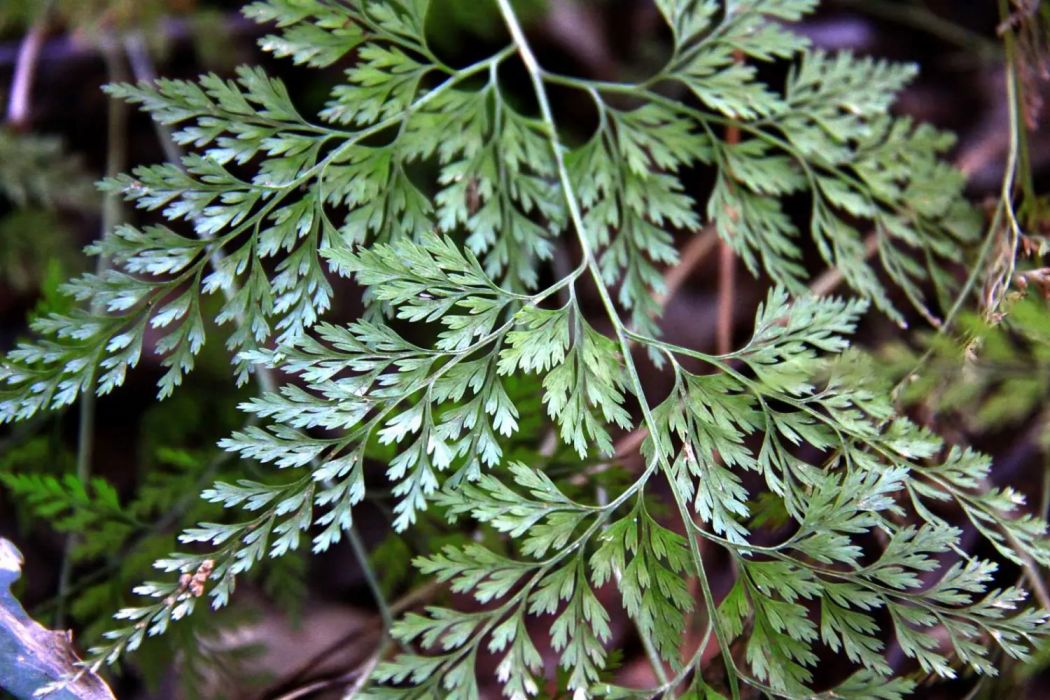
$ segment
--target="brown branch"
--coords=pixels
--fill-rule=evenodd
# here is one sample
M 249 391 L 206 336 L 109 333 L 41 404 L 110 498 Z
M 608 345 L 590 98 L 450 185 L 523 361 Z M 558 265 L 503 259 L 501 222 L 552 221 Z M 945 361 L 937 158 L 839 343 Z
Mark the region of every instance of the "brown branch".
M 719 285 L 717 315 L 716 349 L 719 354 L 728 354 L 732 349 L 732 342 L 734 315 L 736 275 L 736 262 L 734 250 L 728 242 L 721 240 L 719 248 Z
M 817 296 L 824 296 L 831 293 L 843 282 L 844 276 L 839 267 L 833 267 L 828 269 L 810 284 L 810 291 Z M 872 257 L 878 251 L 878 233 L 872 232 L 864 239 L 865 253 L 864 259 L 866 260 Z
M 732 342 L 734 318 L 736 275 L 736 262 L 734 250 L 727 240 L 722 239 L 720 243 L 719 260 L 718 297 L 716 339 L 716 349 L 719 354 L 728 354 L 732 349 Z M 734 123 L 726 127 L 725 136 L 726 144 L 731 147 L 739 143 L 741 137 L 740 128 Z M 734 60 L 738 63 L 744 62 L 744 53 L 738 49 L 734 53 Z M 727 213 L 731 220 L 735 220 L 738 214 L 731 211 Z
M 667 271 L 663 279 L 664 292 L 654 297 L 657 303 L 663 308 L 674 298 L 684 283 L 695 270 L 698 265 L 706 258 L 719 242 L 717 231 L 714 227 L 709 225 L 698 234 L 693 236 L 681 253 L 679 263 Z

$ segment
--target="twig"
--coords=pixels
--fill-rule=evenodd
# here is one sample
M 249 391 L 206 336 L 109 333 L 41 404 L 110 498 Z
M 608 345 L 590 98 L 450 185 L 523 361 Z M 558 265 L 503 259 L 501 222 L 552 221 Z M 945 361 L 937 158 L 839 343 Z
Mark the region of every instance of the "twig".
M 734 250 L 727 241 L 721 240 L 719 246 L 719 284 L 717 318 L 716 347 L 718 353 L 722 355 L 730 353 L 732 349 L 733 323 L 734 317 L 736 274 L 736 262 Z
M 343 696 L 344 700 L 355 697 L 362 690 L 369 680 L 379 661 L 389 649 L 389 642 L 383 644 L 364 661 L 358 668 L 334 678 L 323 679 L 304 685 L 279 696 L 274 700 L 298 700 L 324 690 L 352 682 L 351 686 Z
M 716 339 L 716 349 L 718 353 L 724 355 L 732 351 L 732 346 L 736 277 L 736 261 L 734 251 L 728 240 L 722 239 L 719 245 L 718 296 Z M 730 148 L 740 142 L 740 129 L 735 123 L 726 127 L 726 143 Z M 743 51 L 738 50 L 733 53 L 736 63 L 742 63 L 744 59 Z M 737 214 L 729 212 L 730 219 L 735 219 Z
M 845 279 L 839 267 L 833 267 L 826 270 L 810 284 L 810 291 L 817 296 L 824 296 L 833 292 Z M 864 259 L 866 260 L 874 256 L 878 249 L 878 234 L 875 232 L 870 232 L 864 241 L 865 252 Z
M 371 655 L 359 672 L 357 677 L 353 684 L 343 696 L 343 700 L 352 700 L 363 689 L 370 679 L 373 672 L 381 659 L 390 648 L 390 644 L 388 640 L 372 655 Z
M 13 79 L 9 95 L 6 118 L 9 125 L 17 129 L 24 129 L 30 124 L 32 90 L 38 61 L 47 31 L 48 21 L 53 0 L 45 0 L 37 19 L 33 22 L 19 47 Z
M 260 697 L 269 697 L 269 693 L 278 691 L 295 683 L 303 680 L 329 656 L 344 647 L 359 634 L 356 630 L 344 635 L 327 646 L 313 656 L 292 673 L 280 681 L 279 685 L 271 686 L 270 690 L 261 694 Z M 389 605 L 391 616 L 395 616 L 406 610 L 415 606 L 419 602 L 430 599 L 443 586 L 436 581 L 432 581 L 411 591 Z M 282 698 L 298 696 L 286 694 L 277 697 Z
M 334 678 L 323 679 L 305 685 L 278 696 L 275 700 L 294 700 L 311 695 L 320 691 L 353 682 L 343 697 L 345 700 L 355 697 L 366 685 L 379 661 L 389 649 L 389 642 L 385 642 L 376 649 L 358 668 Z
M 707 226 L 699 233 L 693 236 L 681 252 L 679 262 L 665 273 L 663 280 L 664 292 L 655 296 L 655 300 L 661 307 L 665 307 L 676 295 L 680 288 L 697 267 L 710 253 L 720 241 L 716 228 L 712 226 Z
M 988 284 L 985 302 L 985 315 L 992 318 L 1005 298 L 1014 275 L 1019 244 L 1022 234 L 1014 208 L 1013 201 L 1019 169 L 1024 170 L 1026 148 L 1022 142 L 1023 130 L 1017 65 L 1018 61 L 1017 50 L 1012 30 L 1007 27 L 1004 37 L 1004 45 L 1006 54 L 1005 75 L 1009 121 L 1009 148 L 1000 193 L 1000 206 L 1005 218 L 1006 244 L 992 268 L 993 277 Z M 999 7 L 1005 23 L 1010 14 L 1008 0 L 1000 0 Z M 1035 197 L 1024 187 L 1025 197 Z M 988 234 L 994 237 L 998 236 L 998 230 L 993 230 Z

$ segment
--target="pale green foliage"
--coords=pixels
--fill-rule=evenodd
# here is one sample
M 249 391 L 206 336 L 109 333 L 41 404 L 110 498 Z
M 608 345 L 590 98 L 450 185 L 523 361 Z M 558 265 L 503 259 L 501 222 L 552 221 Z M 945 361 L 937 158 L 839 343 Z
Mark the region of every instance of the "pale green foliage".
M 981 635 L 991 630 L 1006 653 L 1025 659 L 1027 640 L 1042 626 L 1042 612 L 1006 616 L 1025 596 L 1016 588 L 983 595 L 996 565 L 978 561 L 956 564 L 928 588 L 923 577 L 942 568 L 935 556 L 949 552 L 960 535 L 921 506 L 925 498 L 949 495 L 943 482 L 987 465 L 977 454 L 952 450 L 943 463 L 930 461 L 940 449 L 939 440 L 901 419 L 882 427 L 891 412 L 884 394 L 865 385 L 856 356 L 827 365 L 818 353 L 841 353 L 864 304 L 803 298 L 792 302 L 782 290 L 773 291 L 758 315 L 754 337 L 730 358 L 702 357 L 721 371 L 710 376 L 687 373 L 675 357 L 699 354 L 667 345 L 679 386 L 653 413 L 658 439 L 648 443 L 650 469 L 612 502 L 594 506 L 572 500 L 541 472 L 514 462 L 504 478 L 483 473 L 500 462 L 498 434 L 514 432 L 516 411 L 500 384 L 500 373 L 524 367 L 550 376 L 573 363 L 587 382 L 597 367 L 621 366 L 615 351 L 600 363 L 574 362 L 569 342 L 576 309 L 539 310 L 536 297 L 519 298 L 492 285 L 476 261 L 442 238 L 431 237 L 340 256 L 340 268 L 355 273 L 402 318 L 438 321 L 442 327 L 434 348 L 415 346 L 387 327 L 361 321 L 346 329 L 328 326 L 271 359 L 306 382 L 253 401 L 245 409 L 273 422 L 270 428 L 251 428 L 227 441 L 226 447 L 294 471 L 312 464 L 309 473 L 279 485 L 219 484 L 204 497 L 246 510 L 250 518 L 233 525 L 204 524 L 183 534 L 183 542 L 212 542 L 218 564 L 210 596 L 224 604 L 236 576 L 267 555 L 278 556 L 298 545 L 300 533 L 316 522 L 315 550 L 328 547 L 350 523 L 351 508 L 364 496 L 364 448 L 369 434 L 400 447 L 387 472 L 398 498 L 396 527 L 409 526 L 419 510 L 436 500 L 450 518 L 470 517 L 516 539 L 521 558 L 509 558 L 474 543 L 417 560 L 420 569 L 490 607 L 470 614 L 438 607 L 406 617 L 393 632 L 404 643 L 415 641 L 435 655 L 402 657 L 380 668 L 379 677 L 437 697 L 472 697 L 476 692 L 474 664 L 481 648 L 501 654 L 500 676 L 512 696 L 538 687 L 539 656 L 525 626 L 528 615 L 553 615 L 549 640 L 560 656 L 573 690 L 595 687 L 606 656 L 609 612 L 597 601 L 596 588 L 616 582 L 626 611 L 667 660 L 676 663 L 686 615 L 694 606 L 685 581 L 694 561 L 685 539 L 654 520 L 645 504 L 645 486 L 661 470 L 698 519 L 685 520 L 689 533 L 726 546 L 737 560 L 742 578 L 719 608 L 719 632 L 729 641 L 752 619 L 746 658 L 756 680 L 790 696 L 805 693 L 820 641 L 876 674 L 889 674 L 873 611 L 888 610 L 903 650 L 929 671 L 951 677 L 957 672 L 927 631 L 936 623 L 950 630 L 953 653 L 979 671 L 995 673 Z M 759 470 L 799 524 L 798 531 L 778 546 L 753 546 L 746 524 L 748 495 L 735 470 Z M 123 613 L 155 633 L 193 607 L 193 597 L 169 604 L 177 589 L 152 583 L 139 591 L 166 601 Z M 615 417 L 624 396 L 576 390 L 582 403 Z M 858 540 L 877 528 L 892 534 L 886 550 L 868 563 Z M 896 497 L 906 490 L 928 523 L 918 527 L 893 524 L 906 511 Z M 192 572 L 205 561 L 201 555 L 177 555 L 160 563 L 165 569 Z M 821 461 L 809 463 L 790 449 L 804 443 L 820 449 Z M 991 527 L 1031 529 L 998 510 Z M 608 438 L 575 430 L 571 437 L 598 448 Z M 313 438 L 305 430 L 319 425 L 341 437 Z M 743 438 L 758 430 L 764 436 L 756 453 Z M 591 330 L 581 327 L 576 342 L 583 356 Z M 117 650 L 141 633 L 118 632 Z M 819 617 L 814 621 L 804 603 L 820 599 Z M 527 349 L 509 335 L 534 332 Z M 754 370 L 751 378 L 732 367 L 734 360 Z M 1046 525 L 1030 520 L 1033 537 Z M 500 316 L 491 309 L 521 308 Z
M 1046 424 L 1041 412 L 1050 389 L 1050 357 L 1047 352 L 1049 336 L 1045 299 L 1018 294 L 1003 307 L 1004 317 L 993 324 L 979 314 L 965 314 L 960 320 L 961 339 L 931 334 L 923 339 L 928 351 L 926 371 L 912 374 L 917 354 L 900 345 L 885 350 L 889 374 L 902 382 L 902 397 L 907 404 L 923 403 L 975 431 L 1014 429 L 1033 414 L 1037 416 L 1029 432 L 1040 445 L 1047 446 Z M 1024 514 L 1025 496 L 1013 488 L 992 486 L 992 461 L 970 451 L 956 450 L 944 466 L 934 472 L 937 489 L 915 485 L 915 493 L 927 500 L 952 500 L 1007 559 L 1020 563 L 1015 547 L 1019 546 L 1040 565 L 1050 564 L 1050 552 L 1043 538 L 1043 523 Z M 1002 523 L 1001 514 L 1010 514 L 1010 519 Z M 958 410 L 967 407 L 965 415 Z
M 110 94 L 140 104 L 163 123 L 177 126 L 176 142 L 193 150 L 181 164 L 143 166 L 106 184 L 143 209 L 160 209 L 170 221 L 189 220 L 196 237 L 160 227 L 111 231 L 93 250 L 119 263 L 101 276 L 85 275 L 67 288 L 75 297 L 99 296 L 99 310 L 37 319 L 33 328 L 43 339 L 24 344 L 6 358 L 0 420 L 23 418 L 73 402 L 99 367 L 101 391 L 111 391 L 140 359 L 147 326 L 163 334 L 155 349 L 169 370 L 160 381 L 160 396 L 169 394 L 191 368 L 207 334 L 199 316 L 200 294 L 221 291 L 228 297 L 217 321 L 238 323 L 227 343 L 232 352 L 251 351 L 270 341 L 291 342 L 329 309 L 331 292 L 318 251 L 368 241 L 410 237 L 435 226 L 448 233 L 461 232 L 489 276 L 519 291 L 536 286 L 538 264 L 552 254 L 552 238 L 566 227 L 566 207 L 553 181 L 554 161 L 539 123 L 504 101 L 497 74 L 509 51 L 463 69 L 451 69 L 433 55 L 422 33 L 427 2 L 406 0 L 362 5 L 288 1 L 250 4 L 248 15 L 278 24 L 279 32 L 262 40 L 263 47 L 310 65 L 326 65 L 354 50 L 360 56 L 315 123 L 300 115 L 282 83 L 256 69 L 242 68 L 234 82 L 208 74 L 197 83 L 164 79 L 153 85 L 111 85 Z M 972 232 L 959 176 L 936 157 L 951 144 L 950 137 L 884 114 L 895 92 L 913 73 L 912 67 L 806 51 L 805 41 L 766 19 L 797 19 L 814 2 L 743 3 L 714 27 L 719 3 L 707 0 L 660 4 L 675 30 L 675 51 L 665 70 L 642 85 L 597 84 L 550 76 L 593 95 L 602 117 L 597 132 L 565 157 L 605 281 L 620 284 L 619 300 L 630 312 L 634 329 L 655 332 L 653 294 L 663 286 L 657 265 L 677 260 L 670 233 L 700 227 L 699 209 L 676 173 L 694 162 L 717 166 L 719 177 L 703 210 L 753 271 L 761 269 L 793 292 L 803 287 L 799 231 L 783 209 L 779 198 L 807 190 L 814 206 L 809 228 L 820 253 L 857 291 L 900 320 L 868 263 L 858 223 L 866 219 L 874 230 L 880 259 L 890 277 L 920 305 L 918 284 L 929 274 L 913 259 L 956 260 Z M 735 51 L 760 61 L 801 56 L 781 94 L 758 80 L 754 66 L 733 61 Z M 711 112 L 665 98 L 652 87 L 666 80 L 687 85 Z M 626 112 L 607 104 L 603 95 L 622 92 L 641 98 L 642 106 Z M 437 166 L 437 179 L 422 187 L 408 172 L 427 162 Z M 721 132 L 732 123 L 744 137 L 733 144 Z M 249 180 L 236 175 L 233 167 L 251 163 L 255 173 Z M 242 382 L 250 369 L 242 354 L 236 368 Z M 936 280 L 946 284 L 941 266 L 933 265 Z
M 852 287 L 899 321 L 872 269 L 866 264 L 862 233 L 871 228 L 884 270 L 918 305 L 922 304 L 919 284 L 930 274 L 915 262 L 917 248 L 928 259 L 958 260 L 959 242 L 970 241 L 975 233 L 972 216 L 959 196 L 963 178 L 937 157 L 953 144 L 950 136 L 906 119 L 886 116 L 896 92 L 914 76 L 914 66 L 808 50 L 805 40 L 764 19 L 794 20 L 817 5 L 812 1 L 739 3 L 715 26 L 722 4 L 714 0 L 658 3 L 675 31 L 675 54 L 658 78 L 683 82 L 714 114 L 704 114 L 661 100 L 670 109 L 697 119 L 709 144 L 697 157 L 719 166 L 719 175 L 706 212 L 753 271 L 760 267 L 788 289 L 799 290 L 806 274 L 799 258 L 799 231 L 778 202 L 781 197 L 806 190 L 813 201 L 810 232 L 823 259 L 841 271 Z M 736 52 L 756 61 L 799 57 L 781 94 L 758 80 L 755 65 L 735 61 Z M 732 117 L 742 137 L 740 143 L 731 143 L 717 132 Z M 940 285 L 939 266 L 930 269 Z
M 370 451 L 384 449 L 396 531 L 412 527 L 430 507 L 465 526 L 476 522 L 480 540 L 416 558 L 418 568 L 481 604 L 470 612 L 437 605 L 403 617 L 392 631 L 407 651 L 379 665 L 372 697 L 477 698 L 480 652 L 498 654 L 497 676 L 509 698 L 537 695 L 546 669 L 534 635 L 544 635 L 576 696 L 637 697 L 606 682 L 612 614 L 598 593 L 613 588 L 668 682 L 645 695 L 716 698 L 748 684 L 784 697 L 812 696 L 820 649 L 837 652 L 856 668 L 834 697 L 899 698 L 915 685 L 892 674 L 879 624 L 889 618 L 900 649 L 929 674 L 995 673 L 994 653 L 1023 659 L 1045 616 L 1023 606 L 1023 590 L 993 588 L 994 562 L 952 559 L 961 538 L 932 504 L 953 498 L 1006 559 L 1045 558 L 1045 522 L 1019 513 L 1011 491 L 981 492 L 989 460 L 955 447 L 895 414 L 889 392 L 848 342 L 869 302 L 902 321 L 866 258 L 862 232 L 871 229 L 884 272 L 921 307 L 920 283 L 950 284 L 947 269 L 974 234 L 958 175 L 939 160 L 950 138 L 885 112 L 914 68 L 814 50 L 784 26 L 814 8 L 814 0 L 755 0 L 724 5 L 714 0 L 658 0 L 674 36 L 673 55 L 661 73 L 638 85 L 594 82 L 538 70 L 507 2 L 499 2 L 516 43 L 469 67 L 452 69 L 432 53 L 425 38 L 426 0 L 371 2 L 272 0 L 250 4 L 248 15 L 277 25 L 262 47 L 311 67 L 355 58 L 316 122 L 300 116 L 283 84 L 250 67 L 236 77 L 111 86 L 111 94 L 142 104 L 191 151 L 183 163 L 144 167 L 105 186 L 193 231 L 122 226 L 94 247 L 117 267 L 70 283 L 69 291 L 100 309 L 37 320 L 41 340 L 27 341 L 5 359 L 0 419 L 12 420 L 72 402 L 98 371 L 101 393 L 114 388 L 140 357 L 147 326 L 161 334 L 162 396 L 178 385 L 206 338 L 199 295 L 222 290 L 227 298 L 216 321 L 236 323 L 229 341 L 242 380 L 253 364 L 265 363 L 293 377 L 284 387 L 243 403 L 254 421 L 222 442 L 224 449 L 277 468 L 271 481 L 218 482 L 203 495 L 242 519 L 202 523 L 180 536 L 193 551 L 162 558 L 157 568 L 184 577 L 135 589 L 150 601 L 117 614 L 126 624 L 95 650 L 96 662 L 113 661 L 192 612 L 201 599 L 184 581 L 203 574 L 212 606 L 226 605 L 239 576 L 310 541 L 319 553 L 341 540 L 372 485 L 365 482 Z M 761 269 L 774 283 L 744 347 L 715 357 L 655 339 L 662 266 L 676 262 L 673 233 L 695 230 L 710 221 L 756 275 Z M 522 414 L 506 387 L 512 376 L 537 377 L 553 431 L 578 457 L 578 476 L 587 478 L 588 459 L 610 460 L 618 431 L 645 429 L 644 471 L 617 493 L 580 496 L 533 464 L 506 458 Z M 859 299 L 817 299 L 805 293 L 801 230 L 782 200 L 801 196 L 813 206 L 804 226 L 825 263 L 840 269 Z M 545 90 L 550 83 L 585 91 L 599 108 L 599 127 L 575 148 L 552 116 Z M 684 633 L 701 605 L 721 649 L 727 687 L 711 688 L 696 657 L 682 663 Z M 325 268 L 365 287 L 370 313 L 345 327 L 320 321 L 333 296 Z M 631 354 L 636 344 L 670 367 L 675 384 L 666 399 L 651 405 Z M 737 583 L 720 602 L 711 591 L 698 540 L 723 548 L 736 565 Z M 540 116 L 506 99 L 499 70 L 516 56 L 525 58 Z M 783 506 L 791 533 L 760 532 L 748 520 L 762 494 Z M 579 266 L 541 289 L 547 260 L 560 245 L 583 252 Z M 713 168 L 715 188 L 699 203 L 680 177 L 687 166 Z M 586 318 L 576 293 L 585 278 L 597 288 L 605 318 Z M 785 86 L 762 83 L 754 61 L 791 61 Z M 690 98 L 673 101 L 657 88 L 668 81 L 688 88 Z M 506 548 L 487 547 L 484 533 L 504 533 Z M 607 98 L 627 94 L 638 104 L 626 110 Z
M 851 357 L 831 369 L 819 389 L 811 382 L 825 367 L 813 349 L 839 351 L 862 306 L 833 300 L 791 302 L 778 290 L 759 313 L 754 339 L 731 358 L 748 363 L 763 381 L 748 379 L 731 369 L 727 359 L 708 358 L 723 374 L 690 375 L 674 361 L 680 387 L 654 413 L 676 495 L 693 506 L 700 521 L 686 520 L 690 533 L 726 546 L 737 560 L 742 578 L 720 606 L 721 632 L 729 640 L 744 633 L 750 619 L 746 657 L 756 680 L 790 696 L 806 695 L 819 641 L 875 674 L 890 674 L 873 611 L 888 610 L 903 650 L 928 671 L 951 677 L 957 672 L 925 630 L 938 623 L 949 629 L 954 653 L 982 672 L 995 673 L 981 635 L 992 629 L 1008 654 L 1027 659 L 1025 641 L 1042 625 L 1043 613 L 1032 611 L 1006 618 L 1025 594 L 1017 588 L 982 596 L 996 567 L 990 562 L 963 562 L 942 573 L 934 588 L 926 588 L 926 575 L 942 568 L 935 558 L 957 544 L 959 533 L 935 518 L 920 527 L 893 525 L 904 512 L 896 498 L 907 489 L 921 509 L 921 493 L 943 493 L 940 475 L 974 467 L 979 455 L 951 451 L 944 464 L 925 462 L 940 448 L 936 439 L 903 420 L 880 429 L 891 409 L 865 386 Z M 436 657 L 404 657 L 380 670 L 381 678 L 413 684 L 435 698 L 443 691 L 473 693 L 464 664 L 472 666 L 481 645 L 507 655 L 500 667 L 510 696 L 539 682 L 528 662 L 535 644 L 523 639 L 527 615 L 558 613 L 550 637 L 570 675 L 570 689 L 593 687 L 605 652 L 601 642 L 607 611 L 594 606 L 593 590 L 616 579 L 625 610 L 671 664 L 677 662 L 685 615 L 693 606 L 683 578 L 692 564 L 685 539 L 651 519 L 640 495 L 659 461 L 650 442 L 650 470 L 611 504 L 593 507 L 569 500 L 547 477 L 523 465 L 512 465 L 508 476 L 522 491 L 488 475 L 473 485 L 447 487 L 439 500 L 451 518 L 466 514 L 518 539 L 522 560 L 506 559 L 478 545 L 448 549 L 417 564 L 481 602 L 501 604 L 467 616 L 437 608 L 394 629 L 406 643 L 422 635 L 424 647 L 441 653 Z M 769 489 L 781 497 L 800 526 L 792 536 L 777 546 L 752 546 L 746 525 L 748 495 L 733 469 L 762 470 Z M 880 558 L 867 562 L 857 538 L 876 529 L 891 533 L 890 543 Z M 825 459 L 808 464 L 788 448 L 804 443 L 820 449 Z M 742 439 L 760 425 L 764 436 L 756 455 Z M 1019 527 L 1002 510 L 994 517 L 1004 529 Z M 553 606 L 544 594 L 556 589 L 565 607 Z M 806 603 L 820 600 L 819 616 L 814 620 Z M 563 623 L 566 614 L 577 615 L 573 624 Z

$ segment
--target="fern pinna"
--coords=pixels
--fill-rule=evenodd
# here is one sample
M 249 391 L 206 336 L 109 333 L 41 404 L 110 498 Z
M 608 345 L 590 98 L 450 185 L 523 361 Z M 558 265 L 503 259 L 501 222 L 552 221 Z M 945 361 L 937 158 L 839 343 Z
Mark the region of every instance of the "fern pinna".
M 388 445 L 396 531 L 409 529 L 428 508 L 479 532 L 504 533 L 507 547 L 451 546 L 416 559 L 417 568 L 478 601 L 468 611 L 437 606 L 403 616 L 391 631 L 403 651 L 377 666 L 368 697 L 475 698 L 487 655 L 498 657 L 494 673 L 508 698 L 534 697 L 552 674 L 539 649 L 550 646 L 562 669 L 559 683 L 576 697 L 740 697 L 747 687 L 781 697 L 898 698 L 914 689 L 920 674 L 901 675 L 887 657 L 888 638 L 927 675 L 994 674 L 1000 654 L 1024 660 L 1046 616 L 1024 605 L 1024 589 L 997 584 L 995 563 L 965 556 L 946 513 L 961 512 L 1006 560 L 1028 566 L 1050 563 L 1043 520 L 1024 514 L 1016 492 L 985 488 L 990 462 L 896 415 L 890 394 L 848 340 L 870 303 L 903 324 L 869 257 L 927 319 L 937 316 L 923 291 L 955 292 L 953 266 L 976 237 L 979 220 L 961 197 L 962 177 L 941 160 L 951 136 L 886 112 L 914 67 L 814 49 L 790 28 L 817 0 L 655 0 L 674 40 L 663 69 L 639 83 L 611 83 L 557 74 L 538 63 L 509 0 L 495 0 L 511 39 L 505 48 L 466 67 L 447 66 L 426 41 L 428 0 L 266 0 L 246 6 L 247 16 L 276 27 L 260 46 L 309 67 L 350 66 L 316 120 L 299 113 L 282 82 L 246 67 L 236 77 L 109 86 L 110 95 L 142 105 L 189 151 L 182 162 L 143 167 L 103 185 L 173 225 L 120 226 L 91 248 L 114 266 L 69 282 L 66 291 L 93 307 L 34 320 L 37 339 L 22 343 L 3 360 L 0 417 L 9 422 L 72 403 L 82 391 L 110 392 L 139 360 L 148 329 L 165 366 L 160 397 L 175 391 L 207 337 L 201 294 L 225 294 L 216 322 L 234 325 L 227 343 L 241 383 L 262 363 L 292 376 L 288 383 L 243 405 L 253 422 L 221 443 L 226 450 L 282 469 L 281 479 L 214 484 L 203 496 L 242 516 L 187 529 L 180 540 L 191 547 L 156 563 L 173 577 L 135 589 L 147 602 L 124 610 L 91 663 L 113 662 L 208 599 L 226 605 L 237 578 L 260 561 L 310 544 L 319 553 L 345 537 L 365 496 L 370 448 Z M 729 354 L 711 355 L 658 338 L 662 268 L 677 261 L 673 234 L 696 231 L 709 222 L 754 273 L 773 280 L 749 341 Z M 531 463 L 507 456 L 521 416 L 507 381 L 523 377 L 536 381 L 556 437 L 578 455 L 577 477 L 615 458 L 615 436 L 638 430 L 644 468 L 615 493 L 581 491 L 545 472 L 539 451 Z M 615 587 L 660 680 L 658 688 L 627 689 L 608 681 L 610 614 L 597 593 Z M 333 299 L 328 274 L 353 277 L 365 290 L 369 313 L 347 327 L 321 322 Z M 586 136 L 557 123 L 547 96 L 553 85 L 593 100 L 598 126 Z M 853 300 L 811 297 L 802 252 L 809 244 L 857 293 Z M 643 385 L 635 364 L 641 348 L 674 379 L 670 394 L 657 401 Z M 717 549 L 732 563 L 736 581 L 728 592 L 712 591 L 706 559 Z M 833 689 L 813 673 L 819 657 L 831 652 L 856 669 Z M 532 95 L 510 101 L 500 73 L 514 61 L 526 70 Z M 790 525 L 771 529 L 752 518 L 757 503 L 775 503 Z M 685 188 L 683 173 L 697 167 L 714 173 L 710 192 Z M 551 282 L 555 250 L 579 252 L 576 266 Z M 588 316 L 576 293 L 581 284 L 597 290 L 601 313 Z M 758 68 L 774 61 L 790 66 L 784 81 L 764 82 Z M 784 205 L 788 198 L 809 203 L 804 225 Z M 711 643 L 718 647 L 721 666 L 700 663 Z M 707 626 L 687 647 L 694 618 Z

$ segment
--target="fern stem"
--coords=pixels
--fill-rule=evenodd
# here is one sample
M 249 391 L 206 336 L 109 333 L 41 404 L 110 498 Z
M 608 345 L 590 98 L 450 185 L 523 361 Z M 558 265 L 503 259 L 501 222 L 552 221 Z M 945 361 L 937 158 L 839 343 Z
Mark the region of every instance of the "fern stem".
M 81 393 L 75 471 L 78 480 L 85 484 L 90 477 L 94 444 L 96 398 L 95 393 L 96 375 L 93 371 L 87 385 Z M 112 98 L 108 108 L 106 177 L 114 178 L 125 168 L 127 159 L 127 147 L 125 137 L 127 129 L 128 109 L 126 103 Z M 72 576 L 72 553 L 79 538 L 72 533 L 66 537 L 58 583 L 58 606 L 56 612 L 56 624 L 60 627 L 64 625 L 67 603 Z M 123 217 L 123 209 L 119 196 L 115 193 L 106 194 L 103 204 L 101 226 L 103 235 L 118 225 Z M 118 51 L 107 43 L 103 47 L 108 79 L 112 82 L 126 79 L 126 71 Z M 108 266 L 108 260 L 100 255 L 96 265 L 96 272 L 101 274 Z
M 1014 177 L 1020 177 L 1023 196 L 1022 209 L 1034 203 L 1037 198 L 1033 176 L 1027 126 L 1025 122 L 1024 106 L 1027 101 L 1025 93 L 1027 86 L 1021 75 L 1022 66 L 1026 59 L 1019 50 L 1017 37 L 1014 30 L 1016 15 L 1012 13 L 1009 0 L 999 0 L 1000 29 L 1003 39 L 1007 77 L 1012 79 L 1007 85 L 1010 113 L 1010 147 L 1017 150 Z
M 700 232 L 692 237 L 681 253 L 679 262 L 668 270 L 663 277 L 663 293 L 655 295 L 654 299 L 662 309 L 675 297 L 681 287 L 698 266 L 718 244 L 720 240 L 715 226 L 708 225 Z
M 736 260 L 733 248 L 726 240 L 720 240 L 719 246 L 718 299 L 716 339 L 716 351 L 720 354 L 728 354 L 732 349 L 733 324 L 735 303 L 736 269 Z
M 368 551 L 358 532 L 357 527 L 350 527 L 347 531 L 347 538 L 360 565 L 361 571 L 377 605 L 384 629 L 384 634 L 388 634 L 393 625 L 393 615 L 368 556 Z
M 644 388 L 632 357 L 630 340 L 599 268 L 587 233 L 574 187 L 570 179 L 556 125 L 544 83 L 542 71 L 533 53 L 509 0 L 498 0 L 500 10 L 515 45 L 529 75 L 556 163 L 559 179 L 583 258 L 589 270 L 604 308 L 612 325 L 623 355 L 625 366 L 632 389 L 636 395 L 646 425 L 650 433 L 655 435 L 657 426 L 645 396 Z M 719 642 L 734 700 L 740 697 L 738 676 L 725 635 L 716 620 L 716 636 Z M 695 538 L 689 537 L 694 562 L 712 619 L 717 620 L 717 612 Z M 659 660 L 650 658 L 661 684 L 667 682 L 666 674 Z M 661 450 L 656 450 L 657 459 L 666 475 L 670 473 L 670 466 Z M 677 493 L 672 487 L 682 518 L 689 517 Z
M 1003 178 L 999 201 L 983 242 L 964 285 L 945 317 L 943 324 L 937 330 L 938 335 L 947 333 L 960 313 L 975 288 L 977 281 L 985 272 L 985 266 L 993 245 L 997 241 L 1000 228 L 1007 217 L 1016 225 L 1012 203 L 1015 170 L 1017 162 L 1018 138 L 1018 120 L 1016 96 L 1014 84 L 1015 74 L 1008 62 L 1005 72 L 1009 97 L 1010 121 L 1010 147 Z M 903 377 L 893 389 L 892 396 L 898 396 L 913 375 L 920 371 L 935 353 L 932 346 L 919 359 L 914 368 Z

